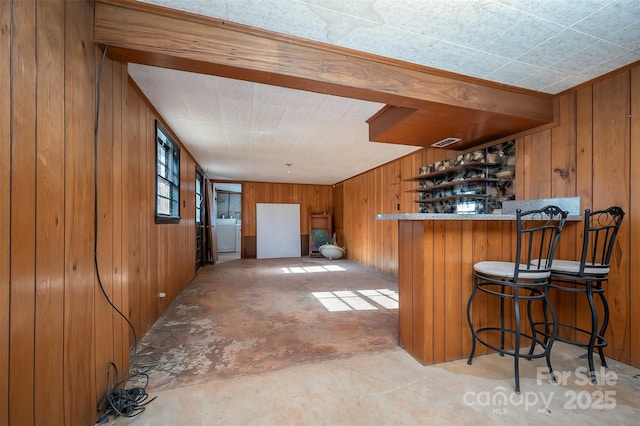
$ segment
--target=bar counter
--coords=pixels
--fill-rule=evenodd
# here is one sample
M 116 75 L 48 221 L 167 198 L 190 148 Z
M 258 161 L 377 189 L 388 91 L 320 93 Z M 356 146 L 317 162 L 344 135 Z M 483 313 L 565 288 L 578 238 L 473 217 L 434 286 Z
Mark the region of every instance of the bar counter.
M 502 211 L 498 214 L 468 214 L 418 213 L 392 214 L 380 214 L 376 215 L 376 220 L 490 220 L 494 221 L 511 220 L 516 220 L 516 210 L 520 209 L 523 211 L 541 208 L 550 205 L 554 205 L 568 212 L 567 221 L 579 221 L 582 219 L 581 202 L 580 197 L 564 197 L 560 198 L 555 198 L 505 201 L 502 206 Z
M 516 214 L 452 214 L 430 213 L 406 213 L 404 214 L 380 214 L 376 215 L 376 220 L 409 220 L 413 221 L 434 220 L 461 220 L 484 221 L 516 221 Z M 582 216 L 579 214 L 569 214 L 567 217 L 567 221 L 578 221 L 582 220 Z
M 375 217 L 380 220 L 398 220 L 398 261 L 399 327 L 400 345 L 422 364 L 427 365 L 469 357 L 472 339 L 466 318 L 466 305 L 473 286 L 473 264 L 486 260 L 513 261 L 516 237 L 515 209 L 520 207 L 524 210 L 541 205 L 554 204 L 570 212 L 555 255 L 566 257 L 575 255 L 575 233 L 581 217 L 578 197 L 570 199 L 551 199 L 552 203 L 545 204 L 548 200 L 529 200 L 516 202 L 511 206 L 503 206 L 503 214 L 433 214 L 429 213 L 389 214 L 380 214 Z M 475 327 L 486 326 L 493 316 L 487 313 L 499 311 L 499 303 L 477 294 L 472 317 Z M 480 344 L 475 355 L 487 354 L 487 349 Z M 561 206 L 562 201 L 568 201 L 572 208 Z

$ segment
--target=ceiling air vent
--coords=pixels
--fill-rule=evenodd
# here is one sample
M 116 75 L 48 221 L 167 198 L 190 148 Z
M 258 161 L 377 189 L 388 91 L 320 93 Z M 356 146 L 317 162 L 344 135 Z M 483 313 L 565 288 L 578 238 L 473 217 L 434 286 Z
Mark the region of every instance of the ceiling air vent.
M 441 148 L 457 142 L 461 140 L 460 138 L 456 138 L 450 137 L 451 138 L 446 138 L 432 144 L 431 147 L 434 147 Z

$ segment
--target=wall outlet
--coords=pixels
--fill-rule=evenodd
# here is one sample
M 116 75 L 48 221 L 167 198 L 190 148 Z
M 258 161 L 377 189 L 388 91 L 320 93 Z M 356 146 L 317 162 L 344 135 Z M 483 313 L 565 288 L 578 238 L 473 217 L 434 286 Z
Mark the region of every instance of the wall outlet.
M 159 298 L 164 298 L 166 295 L 166 293 L 162 292 L 159 293 Z

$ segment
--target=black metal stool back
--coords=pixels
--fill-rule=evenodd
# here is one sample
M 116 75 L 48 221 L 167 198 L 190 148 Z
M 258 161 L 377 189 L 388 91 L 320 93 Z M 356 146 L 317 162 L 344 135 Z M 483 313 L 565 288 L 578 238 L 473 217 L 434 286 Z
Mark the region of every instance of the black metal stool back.
M 580 276 L 604 274 L 608 274 L 610 262 L 614 247 L 618 231 L 624 217 L 624 212 L 620 207 L 614 206 L 605 210 L 591 211 L 589 209 L 585 210 L 585 220 L 583 244 L 580 265 L 576 275 Z
M 519 358 L 531 359 L 544 357 L 551 374 L 550 352 L 556 332 L 555 327 L 547 326 L 549 337 L 542 333 L 543 340 L 536 335 L 536 330 L 532 327 L 532 334 L 526 334 L 520 328 L 520 301 L 527 301 L 529 323 L 534 324 L 531 314 L 531 302 L 542 300 L 551 312 L 553 325 L 556 321 L 555 313 L 547 297 L 547 292 L 555 249 L 568 213 L 555 206 L 548 206 L 538 210 L 516 211 L 517 231 L 517 244 L 514 262 L 496 261 L 487 261 L 479 262 L 474 265 L 474 286 L 467 305 L 467 320 L 473 337 L 472 348 L 467 364 L 471 364 L 475 351 L 477 341 L 502 355 L 510 355 L 514 357 L 515 392 L 520 393 L 519 378 Z M 478 291 L 493 297 L 498 297 L 500 301 L 499 326 L 484 326 L 477 329 L 473 323 L 471 313 L 473 301 Z M 507 312 L 509 316 L 513 315 L 515 321 L 509 326 L 505 320 L 505 300 L 512 301 L 513 312 Z M 528 353 L 520 353 L 521 337 L 531 340 Z M 505 346 L 505 335 L 514 336 L 513 348 Z M 495 344 L 487 338 L 493 333 L 499 333 L 499 344 Z M 543 352 L 534 353 L 537 345 L 542 346 Z M 541 260 L 532 264 L 533 259 Z
M 517 240 L 515 262 L 514 282 L 518 282 L 518 276 L 523 273 L 525 279 L 533 273 L 542 274 L 551 272 L 553 259 L 558 241 L 568 213 L 555 206 L 548 206 L 542 209 L 523 212 L 516 210 L 517 222 Z M 538 262 L 532 262 L 535 258 Z
M 598 349 L 602 366 L 607 367 L 603 350 L 608 344 L 604 336 L 608 325 L 609 317 L 609 310 L 603 285 L 608 279 L 611 258 L 614 250 L 616 238 L 624 216 L 624 211 L 619 207 L 615 206 L 607 209 L 594 211 L 585 210 L 583 243 L 580 260 L 556 260 L 552 265 L 550 291 L 585 295 L 588 303 L 591 316 L 591 329 L 586 329 L 574 324 L 557 324 L 560 329 L 567 329 L 576 332 L 576 337 L 558 337 L 557 340 L 587 349 L 587 358 L 592 382 L 597 383 L 594 367 L 593 356 L 594 349 Z M 604 313 L 602 321 L 599 321 L 598 314 L 593 295 L 598 295 L 601 301 Z M 536 323 L 537 327 L 545 323 Z M 581 335 L 587 338 L 579 339 Z

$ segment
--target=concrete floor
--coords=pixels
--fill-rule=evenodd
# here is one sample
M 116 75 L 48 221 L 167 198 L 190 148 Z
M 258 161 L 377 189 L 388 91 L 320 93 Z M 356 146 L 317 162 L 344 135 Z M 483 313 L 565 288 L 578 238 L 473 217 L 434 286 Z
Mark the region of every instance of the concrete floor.
M 475 358 L 472 367 L 462 360 L 424 367 L 397 346 L 397 311 L 390 302 L 397 287 L 395 279 L 349 261 L 304 258 L 292 259 L 254 260 L 221 259 L 221 263 L 204 268 L 142 340 L 135 367 L 148 369 L 151 380 L 147 391 L 155 399 L 138 418 L 116 418 L 111 425 L 413 425 L 440 424 L 618 424 L 637 424 L 640 417 L 640 378 L 638 369 L 610 360 L 597 386 L 584 381 L 586 361 L 579 358 L 582 350 L 560 343 L 554 345 L 553 367 L 562 377 L 561 384 L 550 383 L 543 360 L 521 361 L 521 396 L 513 394 L 513 359 L 492 354 Z M 339 293 L 345 302 L 364 310 L 328 311 L 327 295 Z

